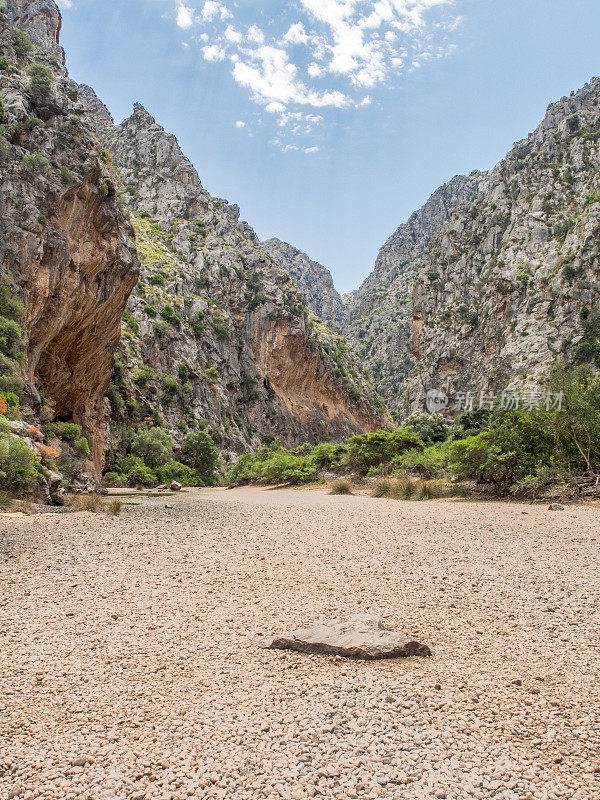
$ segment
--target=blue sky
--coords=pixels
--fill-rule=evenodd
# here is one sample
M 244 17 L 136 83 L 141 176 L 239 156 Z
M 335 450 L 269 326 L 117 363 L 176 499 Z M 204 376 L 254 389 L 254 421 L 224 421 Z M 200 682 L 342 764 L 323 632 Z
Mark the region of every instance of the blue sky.
M 356 288 L 372 268 L 382 242 L 441 184 L 456 174 L 489 168 L 541 121 L 547 105 L 600 73 L 597 33 L 600 27 L 600 2 L 593 0 L 263 0 L 61 0 L 64 21 L 62 38 L 73 79 L 91 84 L 119 122 L 131 113 L 132 103 L 139 99 L 165 128 L 175 134 L 210 193 L 236 203 L 261 238 L 276 236 L 293 244 L 331 269 L 340 292 Z

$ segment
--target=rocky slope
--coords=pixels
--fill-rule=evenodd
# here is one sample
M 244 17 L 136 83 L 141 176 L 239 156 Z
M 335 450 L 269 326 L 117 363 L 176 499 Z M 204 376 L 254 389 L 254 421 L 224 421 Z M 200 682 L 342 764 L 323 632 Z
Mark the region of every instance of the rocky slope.
M 311 316 L 288 274 L 262 248 L 249 224 L 239 221 L 239 208 L 211 196 L 203 187 L 195 169 L 180 150 L 175 137 L 165 132 L 139 103 L 131 117 L 118 126 L 89 87 L 80 87 L 80 98 L 122 177 L 122 199 L 131 212 L 142 268 L 141 277 L 129 303 L 114 381 L 110 391 L 115 448 L 128 425 L 150 418 L 166 426 L 179 439 L 196 426 L 206 427 L 223 451 L 238 451 L 274 439 L 293 445 L 328 438 L 345 438 L 353 432 L 377 427 L 383 420 L 381 402 L 364 378 L 346 343 Z
M 480 181 L 478 194 L 468 206 L 456 210 L 433 240 L 420 265 L 415 286 L 412 348 L 419 364 L 408 386 L 410 407 L 420 409 L 427 389 L 443 389 L 451 398 L 468 391 L 498 394 L 508 387 L 540 384 L 557 358 L 600 365 L 600 240 L 600 79 L 594 79 L 580 91 L 550 106 L 542 124 Z
M 58 41 L 61 17 L 54 2 L 38 0 L 10 0 L 6 10 L 0 12 L 0 163 L 2 182 L 0 197 L 0 274 L 3 298 L 0 320 L 0 389 L 14 396 L 20 394 L 21 418 L 15 410 L 12 428 L 44 456 L 44 435 L 38 432 L 30 436 L 27 432 L 53 420 L 72 421 L 82 426 L 91 446 L 91 463 L 84 466 L 90 474 L 102 470 L 106 429 L 103 398 L 113 372 L 113 354 L 119 340 L 121 320 L 127 299 L 137 280 L 138 265 L 130 226 L 120 208 L 115 189 L 116 178 L 83 116 L 75 85 L 65 75 L 63 54 Z
M 414 213 L 405 224 L 401 225 L 381 248 L 374 269 L 357 291 L 345 296 L 346 318 L 343 333 L 362 357 L 376 387 L 390 408 L 400 416 L 405 408 L 406 383 L 414 364 L 409 345 L 412 326 L 412 295 L 415 276 L 432 237 L 445 224 L 454 208 L 473 198 L 477 191 L 481 173 L 474 173 L 469 177 L 457 176 L 437 190 L 420 210 Z
M 303 296 L 306 303 L 311 311 L 331 328 L 339 332 L 343 330 L 346 323 L 346 310 L 341 297 L 335 288 L 331 274 L 325 267 L 309 258 L 309 256 L 291 245 L 275 238 L 262 242 L 262 246 L 290 275 L 294 283 Z

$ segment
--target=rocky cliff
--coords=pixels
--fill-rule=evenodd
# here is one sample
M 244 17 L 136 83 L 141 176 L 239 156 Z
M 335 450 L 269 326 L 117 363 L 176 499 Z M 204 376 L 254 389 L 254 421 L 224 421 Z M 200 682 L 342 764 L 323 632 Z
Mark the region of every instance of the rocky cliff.
M 309 258 L 309 256 L 291 245 L 275 238 L 262 242 L 262 246 L 290 275 L 294 283 L 303 296 L 306 303 L 311 311 L 319 318 L 334 330 L 340 332 L 344 329 L 346 322 L 346 311 L 341 297 L 335 288 L 331 274 L 325 267 Z
M 0 269 L 4 301 L 0 319 L 1 387 L 20 395 L 22 419 L 13 419 L 13 427 L 43 454 L 44 436 L 37 432 L 38 444 L 25 434 L 42 422 L 72 421 L 82 426 L 91 446 L 92 469 L 99 473 L 103 464 L 106 429 L 103 398 L 112 376 L 114 352 L 120 337 L 121 319 L 129 295 L 137 280 L 138 268 L 131 228 L 121 210 L 115 187 L 116 178 L 84 116 L 84 111 L 78 101 L 77 88 L 65 75 L 63 54 L 59 44 L 60 13 L 52 0 L 11 0 L 0 16 L 0 161 L 2 188 L 0 195 Z M 18 320 L 6 308 L 25 309 Z
M 453 398 L 459 392 L 497 394 L 507 387 L 539 384 L 559 357 L 571 363 L 586 362 L 600 366 L 600 275 L 600 79 L 594 79 L 580 91 L 551 105 L 539 128 L 520 143 L 489 173 L 481 178 L 477 196 L 469 204 L 451 213 L 449 221 L 435 237 L 420 263 L 415 285 L 412 347 L 419 364 L 408 386 L 410 407 L 420 409 L 427 389 L 442 389 Z
M 364 378 L 346 343 L 313 318 L 287 272 L 262 248 L 249 224 L 239 221 L 239 208 L 210 195 L 203 187 L 196 171 L 172 137 L 137 103 L 132 116 L 118 126 L 89 87 L 79 87 L 90 119 L 122 178 L 122 200 L 131 212 L 143 272 L 125 314 L 117 370 L 110 390 L 115 448 L 128 425 L 150 418 L 166 426 L 179 440 L 192 428 L 206 427 L 223 451 L 238 451 L 275 439 L 291 445 L 332 437 L 344 439 L 353 432 L 377 427 L 383 419 L 381 402 Z
M 346 312 L 343 333 L 361 356 L 377 389 L 391 409 L 401 416 L 405 408 L 405 394 L 408 377 L 415 364 L 409 348 L 412 326 L 412 295 L 415 276 L 432 238 L 448 220 L 453 209 L 474 197 L 481 177 L 480 173 L 474 173 L 469 177 L 457 176 L 437 190 L 422 207 L 394 232 L 381 249 L 373 271 L 356 291 L 344 297 Z

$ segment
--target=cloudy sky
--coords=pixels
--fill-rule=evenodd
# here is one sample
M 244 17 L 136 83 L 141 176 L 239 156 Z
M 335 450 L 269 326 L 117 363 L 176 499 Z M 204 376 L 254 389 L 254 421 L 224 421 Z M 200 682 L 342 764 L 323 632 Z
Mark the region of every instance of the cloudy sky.
M 340 291 L 351 291 L 369 273 L 382 242 L 441 184 L 457 173 L 488 168 L 541 121 L 546 105 L 600 72 L 597 41 L 600 6 L 595 0 L 171 0 L 60 0 L 64 15 L 63 38 L 73 79 L 92 84 L 118 121 L 129 115 L 134 100 L 142 102 L 161 124 L 176 135 L 210 192 L 238 204 L 261 238 L 277 236 L 297 246 L 330 268 Z

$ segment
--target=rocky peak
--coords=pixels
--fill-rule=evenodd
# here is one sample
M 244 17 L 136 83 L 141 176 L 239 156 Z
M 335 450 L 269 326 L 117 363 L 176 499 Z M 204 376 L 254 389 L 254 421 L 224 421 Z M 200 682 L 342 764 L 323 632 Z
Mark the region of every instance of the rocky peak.
M 60 35 L 62 24 L 62 17 L 59 9 L 54 0 L 7 0 L 6 5 L 9 22 L 24 31 L 32 42 L 42 48 L 55 57 L 59 65 L 65 67 L 65 54 L 63 49 L 60 45 Z
M 309 256 L 291 245 L 275 238 L 262 242 L 262 247 L 289 273 L 296 286 L 302 294 L 310 310 L 318 317 L 335 330 L 342 330 L 346 317 L 345 309 L 341 297 L 335 288 L 331 273 L 325 267 L 309 258 Z
M 449 396 L 462 392 L 498 392 L 523 385 L 539 386 L 558 357 L 575 364 L 584 361 L 600 363 L 598 303 L 600 299 L 600 178 L 600 80 L 594 79 L 579 91 L 551 105 L 537 130 L 516 145 L 498 165 L 480 180 L 478 193 L 471 203 L 453 211 L 447 224 L 435 236 L 419 267 L 414 297 L 413 349 L 418 359 L 417 369 L 409 384 L 411 406 L 420 408 L 427 389 L 444 389 Z
M 483 173 L 474 172 L 469 177 L 457 176 L 436 190 L 426 203 L 395 231 L 380 250 L 373 272 L 367 277 L 359 289 L 343 298 L 346 309 L 346 321 L 343 332 L 362 357 L 374 384 L 390 408 L 401 415 L 404 409 L 404 398 L 407 379 L 414 365 L 409 346 L 412 323 L 412 300 L 413 284 L 420 262 L 436 232 L 446 223 L 455 208 L 471 200 L 477 193 Z

